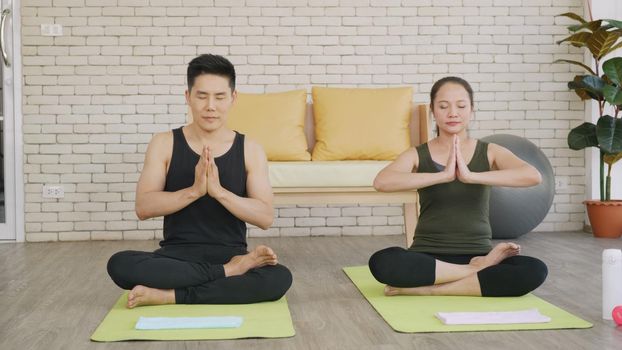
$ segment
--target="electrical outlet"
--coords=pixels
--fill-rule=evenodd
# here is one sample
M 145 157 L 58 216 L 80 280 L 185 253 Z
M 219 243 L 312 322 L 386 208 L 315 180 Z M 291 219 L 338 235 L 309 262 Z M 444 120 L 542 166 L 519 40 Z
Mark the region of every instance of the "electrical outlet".
M 62 36 L 63 34 L 63 28 L 61 24 L 41 24 L 41 35 L 44 36 Z
M 556 177 L 555 180 L 555 188 L 561 190 L 567 189 L 569 185 L 569 179 L 566 177 Z
M 43 198 L 64 198 L 64 190 L 62 186 L 58 185 L 49 185 L 51 186 L 45 185 L 47 186 L 43 186 L 42 195 Z

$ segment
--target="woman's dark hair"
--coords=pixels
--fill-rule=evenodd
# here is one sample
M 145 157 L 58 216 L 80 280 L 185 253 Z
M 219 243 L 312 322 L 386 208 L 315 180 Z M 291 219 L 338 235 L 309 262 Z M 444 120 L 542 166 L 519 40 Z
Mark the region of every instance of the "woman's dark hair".
M 435 82 L 432 87 L 430 93 L 430 106 L 432 110 L 434 101 L 434 100 L 438 92 L 442 86 L 448 83 L 452 83 L 460 85 L 468 92 L 471 105 L 472 107 L 474 104 L 473 89 L 467 81 L 461 78 L 453 76 L 449 76 L 441 79 Z
M 235 89 L 235 84 L 236 76 L 233 64 L 221 55 L 203 54 L 190 61 L 187 70 L 187 80 L 188 90 L 191 90 L 195 82 L 196 77 L 203 74 L 212 74 L 228 78 L 230 87 L 233 92 Z

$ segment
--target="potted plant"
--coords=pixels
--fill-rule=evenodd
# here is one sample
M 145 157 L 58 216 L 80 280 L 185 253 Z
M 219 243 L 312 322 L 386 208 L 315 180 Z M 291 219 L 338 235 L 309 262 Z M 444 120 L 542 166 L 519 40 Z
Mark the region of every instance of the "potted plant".
M 595 100 L 599 108 L 599 118 L 596 124 L 586 122 L 572 129 L 568 136 L 568 146 L 575 151 L 590 147 L 597 147 L 600 153 L 600 200 L 589 200 L 585 202 L 593 234 L 598 237 L 619 238 L 622 234 L 622 200 L 611 200 L 611 171 L 614 164 L 622 158 L 622 119 L 620 115 L 622 107 L 622 56 L 605 60 L 606 56 L 622 46 L 622 21 L 603 19 L 587 21 L 575 13 L 566 13 L 559 15 L 575 20 L 580 23 L 567 27 L 572 34 L 556 43 L 568 43 L 573 46 L 587 48 L 593 57 L 595 69 L 576 61 L 561 59 L 554 62 L 564 62 L 580 66 L 586 70 L 586 74 L 576 76 L 567 85 L 583 100 Z M 605 163 L 608 169 L 605 174 Z

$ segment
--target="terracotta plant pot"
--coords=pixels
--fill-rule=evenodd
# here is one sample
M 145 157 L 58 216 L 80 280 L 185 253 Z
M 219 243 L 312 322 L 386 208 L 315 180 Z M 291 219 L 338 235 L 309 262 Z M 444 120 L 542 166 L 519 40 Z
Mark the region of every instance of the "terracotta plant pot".
M 622 235 L 622 200 L 601 201 L 593 200 L 588 200 L 583 202 L 586 206 L 589 219 L 592 229 L 593 234 L 595 237 L 606 238 L 620 238 Z

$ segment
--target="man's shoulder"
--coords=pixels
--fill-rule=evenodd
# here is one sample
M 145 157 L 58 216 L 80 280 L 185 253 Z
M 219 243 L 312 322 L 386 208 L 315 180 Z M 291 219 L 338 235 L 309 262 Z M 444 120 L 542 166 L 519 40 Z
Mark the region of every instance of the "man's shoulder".
M 171 143 L 173 140 L 173 132 L 174 131 L 170 130 L 169 131 L 161 132 L 154 134 L 151 140 L 152 143 Z
M 261 144 L 245 135 L 244 142 L 244 148 L 245 158 L 253 162 L 257 161 L 261 161 L 266 162 L 267 158 L 266 154 Z
M 148 151 L 154 152 L 158 154 L 168 154 L 167 150 L 168 151 L 172 149 L 173 145 L 173 131 L 165 131 L 167 132 L 162 132 L 154 134 L 149 144 Z
M 251 138 L 246 135 L 245 134 L 244 140 L 244 144 L 245 150 L 253 152 L 256 152 L 265 153 L 263 148 L 260 143 Z

